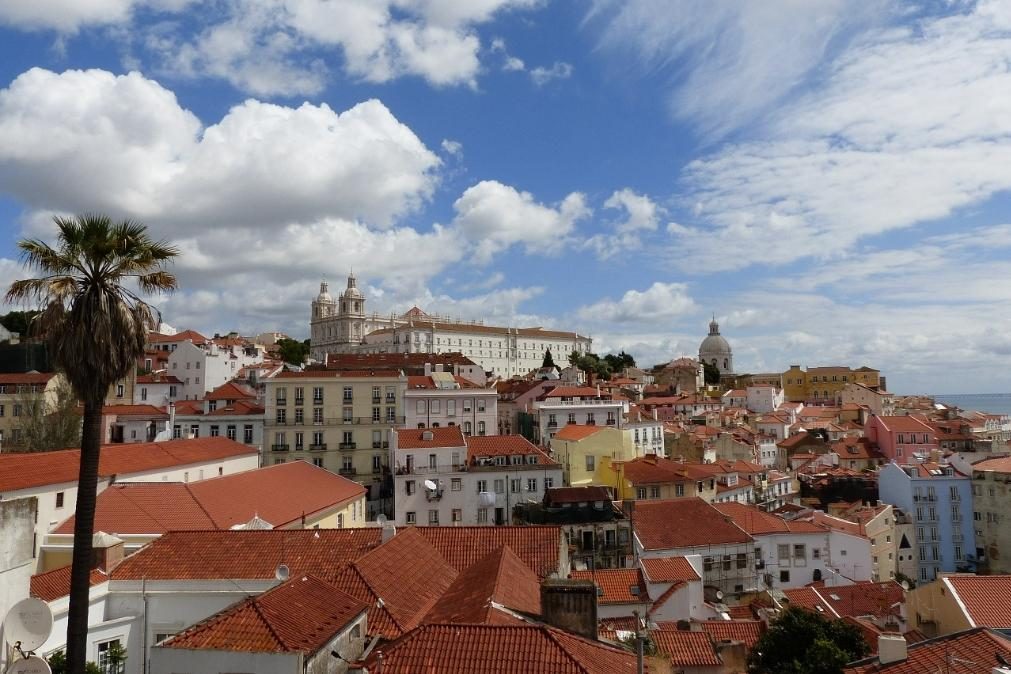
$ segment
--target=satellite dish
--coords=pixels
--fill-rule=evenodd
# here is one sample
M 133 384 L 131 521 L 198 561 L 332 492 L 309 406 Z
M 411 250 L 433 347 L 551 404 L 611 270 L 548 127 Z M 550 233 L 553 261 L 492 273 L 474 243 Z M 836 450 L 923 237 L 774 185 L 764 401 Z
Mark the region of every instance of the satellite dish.
M 19 649 L 23 652 L 31 652 L 42 646 L 51 634 L 53 625 L 53 617 L 51 609 L 47 603 L 37 598 L 25 598 L 10 608 L 3 623 L 5 639 L 12 647 L 20 643 Z
M 438 490 L 438 485 L 433 481 L 427 478 L 424 482 L 425 487 L 429 490 L 434 491 Z
M 275 572 L 275 578 L 280 581 L 287 581 L 290 576 L 290 571 L 288 566 L 284 564 L 277 565 Z
M 910 586 L 908 582 L 909 581 L 903 580 L 900 584 L 901 586 L 904 591 L 908 591 L 910 590 Z
M 386 524 L 388 520 L 387 521 L 387 517 L 383 514 L 378 514 L 376 517 L 376 522 L 381 526 Z
M 723 592 L 718 590 L 715 595 L 718 600 L 722 600 L 724 598 L 724 594 Z
M 482 507 L 489 507 L 494 505 L 496 500 L 494 493 L 490 492 L 479 492 L 479 502 Z
M 18 660 L 12 663 L 7 670 L 7 674 L 52 674 L 52 670 L 46 661 L 42 658 L 38 656 L 30 656 L 30 657 Z

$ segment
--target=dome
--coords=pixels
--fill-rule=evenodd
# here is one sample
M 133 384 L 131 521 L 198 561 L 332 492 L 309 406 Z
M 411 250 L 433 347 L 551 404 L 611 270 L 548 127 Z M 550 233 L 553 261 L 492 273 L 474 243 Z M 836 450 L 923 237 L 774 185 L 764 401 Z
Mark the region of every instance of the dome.
M 719 333 L 719 325 L 714 317 L 709 326 L 709 334 L 702 342 L 699 348 L 699 356 L 700 360 L 717 368 L 721 374 L 729 374 L 733 372 L 732 349 L 728 341 Z
M 333 303 L 333 300 L 328 291 L 328 284 L 326 281 L 322 281 L 320 288 L 320 292 L 316 299 L 317 303 Z
M 360 291 L 356 288 L 356 277 L 352 272 L 347 279 L 347 287 L 342 296 L 345 299 L 363 299 L 364 297 Z
M 700 345 L 700 354 L 708 354 L 719 355 L 728 354 L 732 352 L 731 346 L 727 340 L 718 334 L 707 336 Z

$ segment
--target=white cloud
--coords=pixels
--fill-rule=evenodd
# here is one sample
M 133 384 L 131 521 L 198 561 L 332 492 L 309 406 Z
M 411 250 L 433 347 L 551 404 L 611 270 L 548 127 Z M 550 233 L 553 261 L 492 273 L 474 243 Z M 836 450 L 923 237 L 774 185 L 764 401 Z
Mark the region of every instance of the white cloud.
M 128 19 L 134 6 L 141 3 L 133 0 L 0 0 L 0 23 L 28 29 L 50 28 L 66 32 L 73 32 L 83 25 L 97 25 L 119 23 Z
M 463 144 L 457 141 L 448 139 L 444 139 L 440 145 L 443 151 L 447 154 L 457 158 L 462 157 L 463 151 Z
M 583 195 L 577 192 L 570 193 L 555 207 L 538 203 L 530 192 L 522 192 L 511 186 L 490 180 L 481 182 L 467 189 L 454 205 L 457 214 L 453 223 L 475 247 L 475 257 L 480 262 L 488 262 L 496 254 L 516 244 L 523 244 L 528 254 L 555 254 L 563 248 L 576 223 L 591 214 Z
M 529 71 L 531 79 L 536 86 L 543 86 L 555 80 L 566 79 L 572 75 L 573 69 L 572 65 L 568 63 L 556 61 L 552 66 L 548 67 L 541 66 L 533 68 Z
M 666 322 L 695 310 L 696 306 L 685 284 L 656 282 L 644 291 L 630 289 L 617 301 L 607 299 L 579 308 L 576 313 L 581 320 L 600 324 L 625 322 L 656 323 Z
M 504 71 L 511 72 L 516 72 L 525 70 L 525 64 L 523 60 L 517 57 L 512 56 L 508 56 L 505 61 L 502 67 Z
M 683 0 L 674 4 L 665 0 L 596 0 L 587 21 L 602 26 L 602 45 L 612 51 L 631 53 L 645 73 L 668 68 L 677 76 L 669 99 L 671 112 L 678 118 L 690 120 L 710 136 L 720 136 L 764 114 L 816 71 L 826 57 L 860 31 L 888 19 L 894 4 L 888 0 L 771 0 L 760 2 L 740 2 L 736 0 Z
M 991 11 L 997 4 L 983 1 L 967 14 L 927 20 L 909 30 L 880 32 L 854 45 L 835 63 L 824 85 L 777 113 L 760 140 L 733 145 L 689 165 L 685 181 L 696 218 L 709 224 L 677 231 L 676 257 L 718 271 L 758 261 L 790 262 L 803 257 L 834 258 L 867 237 L 946 216 L 1011 188 L 1011 175 L 1003 168 L 1011 163 L 1011 26 Z
M 641 235 L 645 232 L 654 231 L 658 228 L 659 217 L 665 211 L 647 196 L 639 194 L 628 188 L 624 188 L 614 192 L 604 203 L 604 209 L 625 211 L 625 219 L 608 225 L 614 228 L 614 233 L 603 233 L 594 235 L 586 240 L 584 247 L 594 251 L 602 259 L 608 259 L 620 253 L 641 248 Z
M 366 101 L 338 115 L 325 104 L 289 108 L 250 100 L 230 110 L 219 123 L 202 129 L 196 117 L 180 106 L 170 91 L 136 73 L 120 76 L 97 70 L 56 73 L 33 68 L 0 92 L 0 184 L 5 192 L 33 208 L 124 213 L 185 230 L 238 222 L 248 227 L 272 227 L 283 221 L 309 221 L 326 216 L 365 220 L 384 227 L 421 205 L 434 190 L 439 159 L 379 101 Z

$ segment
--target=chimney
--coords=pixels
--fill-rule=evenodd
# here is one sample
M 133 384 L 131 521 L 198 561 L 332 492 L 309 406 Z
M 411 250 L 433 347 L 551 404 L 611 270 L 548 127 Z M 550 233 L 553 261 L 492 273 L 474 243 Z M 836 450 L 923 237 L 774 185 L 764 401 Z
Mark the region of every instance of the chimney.
M 381 543 L 385 543 L 392 539 L 396 534 L 396 527 L 393 522 L 385 521 L 381 527 Z
M 115 536 L 100 531 L 93 534 L 93 556 L 92 569 L 96 568 L 107 574 L 124 558 L 124 542 Z
M 545 623 L 583 636 L 593 640 L 597 640 L 597 589 L 594 581 L 548 578 L 541 584 L 541 597 L 542 617 Z
M 174 431 L 175 424 L 176 410 L 175 401 L 170 401 L 168 405 L 169 419 L 169 425 L 170 439 Z
M 907 658 L 907 642 L 903 636 L 895 634 L 881 634 L 878 638 L 878 658 L 881 665 L 886 665 L 898 662 L 904 662 Z
M 432 373 L 432 366 L 431 362 L 426 362 L 424 365 L 424 375 L 429 377 Z

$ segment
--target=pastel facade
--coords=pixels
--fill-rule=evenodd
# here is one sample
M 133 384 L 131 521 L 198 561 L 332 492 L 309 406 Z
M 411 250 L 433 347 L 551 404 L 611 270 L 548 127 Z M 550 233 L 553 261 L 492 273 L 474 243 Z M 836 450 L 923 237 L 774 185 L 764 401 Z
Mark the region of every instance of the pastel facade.
M 886 459 L 901 462 L 910 461 L 917 457 L 926 458 L 934 451 L 939 449 L 937 434 L 934 428 L 915 416 L 874 416 L 869 419 L 865 428 L 865 436 L 877 446 Z
M 973 516 L 978 559 L 985 560 L 985 567 L 988 573 L 997 574 L 1011 574 L 1011 491 L 1011 458 L 1006 457 L 985 460 L 972 465 L 973 478 L 972 483 L 973 507 Z
M 798 365 L 793 365 L 782 375 L 784 393 L 787 400 L 791 401 L 818 404 L 835 404 L 839 402 L 843 390 L 847 384 L 855 382 L 871 388 L 885 390 L 885 380 L 879 371 L 865 366 L 855 369 L 845 366 L 812 367 L 805 369 Z
M 405 428 L 435 428 L 459 425 L 465 435 L 499 435 L 498 420 L 498 392 L 492 388 L 479 388 L 467 380 L 449 373 L 434 372 L 429 376 L 409 376 L 404 394 Z
M 554 435 L 562 428 L 569 424 L 584 425 L 597 425 L 623 428 L 626 423 L 625 416 L 630 409 L 627 401 L 613 399 L 611 394 L 603 393 L 591 387 L 579 387 L 559 386 L 548 391 L 533 403 L 533 410 L 537 418 L 537 436 L 542 445 L 548 446 Z

